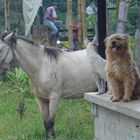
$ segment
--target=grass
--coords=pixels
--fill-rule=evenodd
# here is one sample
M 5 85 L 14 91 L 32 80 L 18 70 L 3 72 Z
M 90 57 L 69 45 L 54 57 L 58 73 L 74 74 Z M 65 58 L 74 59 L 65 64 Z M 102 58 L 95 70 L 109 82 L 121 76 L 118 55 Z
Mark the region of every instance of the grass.
M 11 82 L 8 82 L 0 81 L 0 140 L 44 140 L 45 138 L 45 134 L 43 122 L 41 114 L 40 114 L 38 106 L 34 97 L 28 95 L 24 96 L 25 110 L 23 118 L 21 119 L 18 112 L 17 111 L 19 105 L 22 100 L 23 102 L 23 96 L 21 90 L 14 87 Z M 83 99 L 79 99 L 81 100 L 62 100 L 59 105 L 59 109 L 57 113 L 55 125 L 56 130 L 56 134 L 57 136 L 55 140 L 92 140 L 93 138 L 93 120 L 91 110 L 91 105 Z M 25 94 L 30 94 L 27 92 L 25 92 Z

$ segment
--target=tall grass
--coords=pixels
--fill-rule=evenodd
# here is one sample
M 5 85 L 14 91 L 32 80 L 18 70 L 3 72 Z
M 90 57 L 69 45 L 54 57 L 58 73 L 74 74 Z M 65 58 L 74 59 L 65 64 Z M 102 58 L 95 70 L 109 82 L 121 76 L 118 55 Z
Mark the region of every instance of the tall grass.
M 31 92 L 30 92 L 28 84 L 28 80 L 23 82 L 21 81 L 27 76 L 23 74 L 21 70 L 19 70 L 21 74 L 17 74 L 18 69 L 8 74 L 8 79 L 9 80 L 5 81 L 0 80 L 0 140 L 44 140 L 45 138 L 45 132 L 42 117 L 35 99 Z M 93 138 L 93 120 L 91 112 L 91 108 L 90 104 L 85 101 L 84 99 L 79 99 L 77 100 L 62 100 L 59 105 L 59 110 L 58 110 L 55 122 L 56 134 L 57 135 L 56 140 L 92 140 Z M 22 101 L 24 101 L 24 110 L 22 118 L 20 116 L 19 110 L 19 106 Z M 24 85 L 26 85 L 26 88 L 24 88 Z M 17 81 L 17 77 L 19 78 Z

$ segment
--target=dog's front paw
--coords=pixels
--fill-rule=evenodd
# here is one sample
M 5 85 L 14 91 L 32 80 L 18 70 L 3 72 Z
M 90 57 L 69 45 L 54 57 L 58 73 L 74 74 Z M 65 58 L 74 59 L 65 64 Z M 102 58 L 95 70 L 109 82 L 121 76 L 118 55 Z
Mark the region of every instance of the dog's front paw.
M 126 97 L 124 97 L 123 100 L 123 102 L 130 102 L 130 98 Z
M 111 98 L 112 102 L 119 102 L 119 97 L 113 96 Z

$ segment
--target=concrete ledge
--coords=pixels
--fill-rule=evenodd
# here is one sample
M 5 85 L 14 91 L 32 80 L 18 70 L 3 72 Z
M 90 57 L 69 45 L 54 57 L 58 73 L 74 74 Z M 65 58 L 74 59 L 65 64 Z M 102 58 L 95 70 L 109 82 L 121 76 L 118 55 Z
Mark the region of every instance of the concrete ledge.
M 84 98 L 92 103 L 97 104 L 95 105 L 103 106 L 103 107 L 114 111 L 117 112 L 121 113 L 127 116 L 134 117 L 132 118 L 140 119 L 140 99 L 129 102 L 125 102 L 125 103 L 121 101 L 119 102 L 112 102 L 110 99 L 110 95 L 106 93 L 106 94 L 101 95 L 97 95 L 97 92 L 89 92 L 91 93 L 86 93 L 84 94 Z

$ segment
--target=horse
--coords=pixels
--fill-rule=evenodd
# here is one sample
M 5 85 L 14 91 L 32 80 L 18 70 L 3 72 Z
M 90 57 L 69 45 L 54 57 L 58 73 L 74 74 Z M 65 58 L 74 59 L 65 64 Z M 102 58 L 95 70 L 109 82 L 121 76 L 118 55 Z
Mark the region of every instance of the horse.
M 0 62 L 1 66 L 7 66 L 13 58 L 17 59 L 20 66 L 27 74 L 29 78 L 30 86 L 38 102 L 40 111 L 43 117 L 46 135 L 46 140 L 50 137 L 55 137 L 54 125 L 55 123 L 55 118 L 60 100 L 63 99 L 76 99 L 83 98 L 85 92 L 93 92 L 97 90 L 97 87 L 95 81 L 95 76 L 92 71 L 91 65 L 88 60 L 87 56 L 86 49 L 73 52 L 67 52 L 57 48 L 42 46 L 35 42 L 20 36 L 16 35 L 17 34 L 13 32 L 6 35 L 5 34 L 1 40 L 0 38 Z

